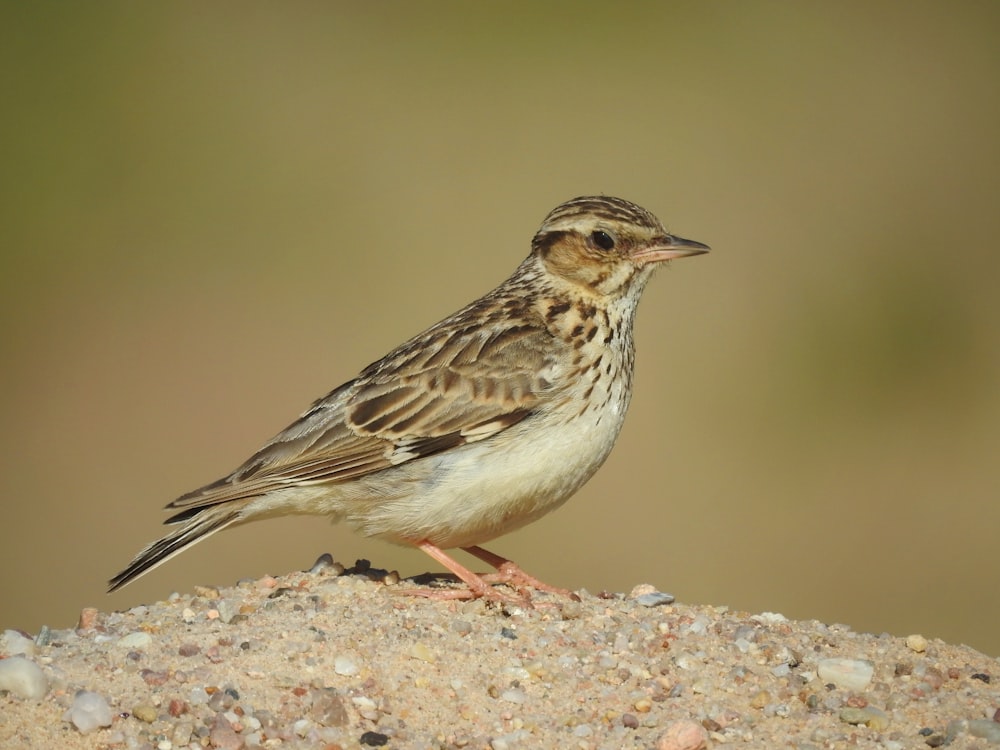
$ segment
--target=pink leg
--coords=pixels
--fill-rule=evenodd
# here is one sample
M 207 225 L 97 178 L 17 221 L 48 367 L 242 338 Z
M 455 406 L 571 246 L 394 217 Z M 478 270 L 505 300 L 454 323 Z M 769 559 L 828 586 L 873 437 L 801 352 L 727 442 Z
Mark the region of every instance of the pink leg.
M 492 601 L 531 607 L 529 598 L 523 594 L 518 598 L 506 596 L 494 588 L 483 578 L 462 565 L 438 547 L 425 540 L 414 545 L 436 560 L 467 584 L 468 589 L 414 589 L 398 591 L 399 594 L 417 596 L 442 600 L 467 599 L 483 598 Z M 502 558 L 496 558 L 504 562 Z
M 566 596 L 579 602 L 579 597 L 573 592 L 547 584 L 525 573 L 516 563 L 477 546 L 462 548 L 468 553 L 482 560 L 497 569 L 498 573 L 481 576 L 480 580 L 491 583 L 506 583 L 513 586 L 519 590 L 519 586 L 527 586 L 537 590 Z
M 399 594 L 446 600 L 483 598 L 491 601 L 532 607 L 530 594 L 524 587 L 564 596 L 579 602 L 579 596 L 568 590 L 551 586 L 529 575 L 513 562 L 477 546 L 464 547 L 464 551 L 482 560 L 496 569 L 498 573 L 483 575 L 476 574 L 455 560 L 436 545 L 424 540 L 414 545 L 436 560 L 466 584 L 469 589 L 414 589 L 398 591 Z M 492 586 L 495 583 L 504 583 L 514 588 L 519 596 L 515 598 L 503 594 Z

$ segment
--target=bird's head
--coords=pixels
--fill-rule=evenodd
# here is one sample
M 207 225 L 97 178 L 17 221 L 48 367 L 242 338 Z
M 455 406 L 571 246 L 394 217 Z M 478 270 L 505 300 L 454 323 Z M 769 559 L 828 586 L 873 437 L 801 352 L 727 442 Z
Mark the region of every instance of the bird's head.
M 669 234 L 653 214 L 637 205 L 623 199 L 607 196 L 585 196 L 568 201 L 558 206 L 546 217 L 532 242 L 533 252 L 555 277 L 580 286 L 591 293 L 602 296 L 621 296 L 642 288 L 655 267 L 669 260 L 708 252 L 708 245 Z

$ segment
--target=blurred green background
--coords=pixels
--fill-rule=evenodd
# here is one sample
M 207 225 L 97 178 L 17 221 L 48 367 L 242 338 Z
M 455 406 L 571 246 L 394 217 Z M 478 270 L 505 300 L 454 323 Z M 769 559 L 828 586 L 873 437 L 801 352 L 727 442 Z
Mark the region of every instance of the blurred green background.
M 651 582 L 681 599 L 848 624 L 859 630 L 935 636 L 1000 655 L 998 551 L 1000 469 L 1000 4 L 985 2 L 701 2 L 640 4 L 290 3 L 5 3 L 0 12 L 0 191 L 0 313 L 2 317 L 0 627 L 72 626 L 81 607 L 124 608 L 193 586 L 307 568 L 323 550 L 348 563 L 361 556 L 407 575 L 437 568 L 422 554 L 369 540 L 315 518 L 280 519 L 225 532 L 109 598 L 104 583 L 161 531 L 162 506 L 176 496 L 227 473 L 313 401 L 400 342 L 500 282 L 521 260 L 542 217 L 561 200 L 596 191 L 623 196 L 655 211 L 673 232 L 712 244 L 711 255 L 674 264 L 648 287 L 637 321 L 637 372 L 632 414 L 606 467 L 564 509 L 490 546 L 546 581 L 593 592 Z

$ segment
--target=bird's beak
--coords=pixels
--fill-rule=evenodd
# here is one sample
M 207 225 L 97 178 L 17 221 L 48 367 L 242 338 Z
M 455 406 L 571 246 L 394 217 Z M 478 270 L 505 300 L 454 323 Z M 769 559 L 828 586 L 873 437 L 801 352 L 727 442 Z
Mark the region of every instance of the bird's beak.
M 684 257 L 706 253 L 710 250 L 708 245 L 692 240 L 670 235 L 666 235 L 643 247 L 632 255 L 633 260 L 641 265 L 661 262 Z

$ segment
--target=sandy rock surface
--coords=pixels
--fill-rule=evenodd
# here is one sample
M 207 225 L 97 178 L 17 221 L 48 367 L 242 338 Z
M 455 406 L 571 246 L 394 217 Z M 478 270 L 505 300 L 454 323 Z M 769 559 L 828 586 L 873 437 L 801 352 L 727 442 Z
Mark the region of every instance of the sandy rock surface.
M 858 634 L 843 626 L 672 603 L 648 586 L 623 595 L 581 593 L 579 603 L 535 592 L 534 609 L 398 596 L 411 582 L 384 584 L 385 574 L 361 562 L 353 569 L 321 564 L 311 572 L 244 582 L 230 588 L 204 588 L 122 613 L 83 612 L 78 628 L 27 634 L 8 629 L 0 643 L 0 734 L 1 748 L 328 748 L 661 748 L 665 750 L 733 745 L 766 748 L 987 748 L 1000 745 L 1000 663 L 978 651 L 912 635 L 899 637 Z

